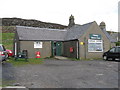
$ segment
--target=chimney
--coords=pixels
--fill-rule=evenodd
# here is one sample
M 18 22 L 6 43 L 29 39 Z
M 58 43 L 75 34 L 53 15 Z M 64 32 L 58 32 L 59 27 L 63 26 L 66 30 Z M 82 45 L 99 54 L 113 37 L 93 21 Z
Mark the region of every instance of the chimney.
M 68 27 L 72 27 L 74 24 L 75 26 L 74 17 L 71 13 L 71 16 L 69 18 L 69 23 Z
M 106 30 L 106 26 L 105 22 L 102 21 L 99 26 L 102 30 Z

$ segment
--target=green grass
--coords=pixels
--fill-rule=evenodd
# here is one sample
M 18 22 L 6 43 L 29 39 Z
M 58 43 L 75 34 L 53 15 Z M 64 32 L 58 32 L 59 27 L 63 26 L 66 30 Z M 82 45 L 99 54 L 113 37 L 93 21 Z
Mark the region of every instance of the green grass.
M 13 39 L 15 34 L 13 33 L 2 33 L 2 43 L 5 47 L 7 49 L 13 50 Z
M 25 59 L 20 59 L 19 57 L 19 59 L 15 61 L 15 58 L 11 58 L 6 61 L 14 65 L 15 66 L 20 66 L 28 64 L 32 64 L 33 65 L 38 64 L 42 64 L 44 60 L 41 58 L 40 59 L 32 58 L 28 59 L 28 61 L 25 61 Z
M 68 58 L 68 60 L 76 61 L 80 61 L 80 59 L 72 58 Z
M 14 86 L 10 84 L 12 83 L 15 83 L 15 80 L 2 80 L 2 85 L 1 86 L 3 87 L 12 86 Z

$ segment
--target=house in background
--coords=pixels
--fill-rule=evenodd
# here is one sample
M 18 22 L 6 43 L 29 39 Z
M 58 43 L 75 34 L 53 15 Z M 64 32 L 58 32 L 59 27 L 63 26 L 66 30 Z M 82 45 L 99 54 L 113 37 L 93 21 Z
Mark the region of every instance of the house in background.
M 36 55 L 34 54 L 38 51 L 40 51 L 41 57 L 42 58 L 53 56 L 63 56 L 72 58 L 87 59 L 101 58 L 103 53 L 104 52 L 106 51 L 116 44 L 113 43 L 115 42 L 106 31 L 106 26 L 104 22 L 101 23 L 100 26 L 94 21 L 95 22 L 92 22 L 82 25 L 75 24 L 74 20 L 74 16 L 71 15 L 69 19 L 69 23 L 68 28 L 64 29 L 58 29 L 40 28 L 30 27 L 20 26 L 16 26 L 16 31 L 14 41 L 14 54 L 17 55 L 20 51 L 25 50 L 29 51 L 28 52 L 28 57 L 31 58 L 35 58 Z
M 111 32 L 110 34 L 111 38 L 118 42 L 119 41 L 120 41 L 119 37 L 120 39 L 120 33 L 118 32 Z
M 119 32 L 108 31 L 107 32 L 110 36 L 111 40 L 114 42 L 120 42 L 120 32 L 118 31 Z M 103 31 L 105 26 L 106 26 L 104 22 L 101 22 L 101 25 L 100 27 Z M 105 28 L 105 30 L 106 30 L 106 29 Z

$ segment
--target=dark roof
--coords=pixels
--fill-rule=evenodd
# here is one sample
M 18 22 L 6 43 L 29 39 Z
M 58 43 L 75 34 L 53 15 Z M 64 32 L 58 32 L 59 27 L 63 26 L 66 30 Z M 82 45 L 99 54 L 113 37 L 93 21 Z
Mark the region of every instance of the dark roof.
M 117 42 L 117 40 L 113 39 L 108 32 L 104 29 L 102 30 L 103 32 L 107 37 L 110 41 L 111 42 Z
M 63 41 L 64 39 L 65 33 L 66 35 L 66 30 L 53 29 L 43 28 L 37 28 L 31 27 L 17 26 L 17 31 L 19 38 L 19 40 L 56 40 Z
M 77 24 L 71 27 L 72 28 L 67 28 L 67 32 L 68 31 L 66 36 L 65 39 L 66 40 L 77 39 L 81 37 L 85 32 L 86 34 L 86 30 L 87 31 L 89 27 L 93 22 L 88 23 L 83 25 L 77 25 Z
M 16 26 L 18 35 L 19 36 L 19 40 L 52 40 L 61 41 L 68 40 L 72 40 L 80 38 L 80 36 L 81 36 L 86 32 L 89 27 L 93 22 L 90 23 L 82 25 L 77 25 L 77 24 L 70 28 L 59 30 L 61 29 L 56 29 L 40 28 L 30 27 L 20 26 Z
M 59 30 L 61 29 L 57 29 L 41 28 L 30 27 L 22 26 L 16 26 L 18 35 L 19 36 L 19 40 L 49 40 L 62 41 L 73 40 L 78 39 L 87 32 L 88 29 L 92 24 L 93 23 L 95 22 L 91 22 L 83 25 L 77 25 L 77 24 L 69 28 L 63 29 Z M 107 30 L 102 30 L 103 32 L 111 42 L 116 42 L 115 40 L 111 38 L 111 36 L 105 31 Z

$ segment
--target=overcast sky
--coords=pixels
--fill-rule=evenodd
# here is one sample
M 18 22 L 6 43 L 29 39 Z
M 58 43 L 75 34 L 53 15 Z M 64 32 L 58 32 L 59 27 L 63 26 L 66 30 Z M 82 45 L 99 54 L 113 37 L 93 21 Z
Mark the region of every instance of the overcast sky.
M 66 25 L 68 25 L 69 21 L 69 16 L 72 14 L 75 18 L 75 23 L 78 24 L 82 24 L 80 25 L 94 21 L 96 21 L 98 24 L 99 25 L 103 20 L 106 24 L 106 29 L 110 31 L 118 31 L 118 4 L 119 0 L 0 0 L 0 16 L 1 18 L 8 17 L 14 17 L 26 19 L 34 19 L 39 20 L 45 22 L 49 22 L 61 24 Z

